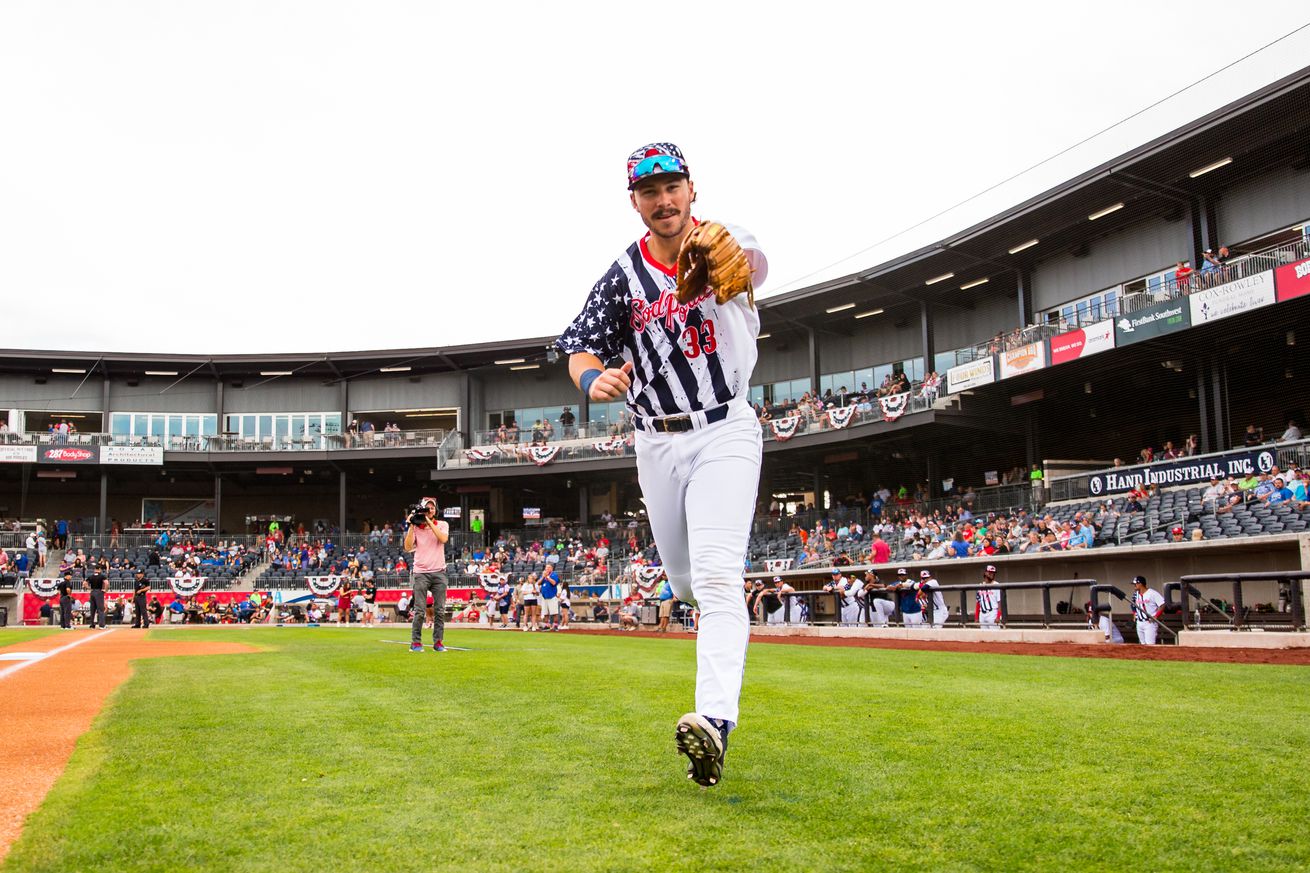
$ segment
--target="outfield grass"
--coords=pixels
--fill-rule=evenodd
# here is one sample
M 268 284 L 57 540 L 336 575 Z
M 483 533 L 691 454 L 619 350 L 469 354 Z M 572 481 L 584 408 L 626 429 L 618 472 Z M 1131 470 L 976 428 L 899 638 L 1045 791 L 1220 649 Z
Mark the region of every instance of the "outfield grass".
M 741 728 L 733 735 L 724 785 L 705 791 L 686 781 L 671 729 L 693 697 L 694 645 L 680 640 L 454 631 L 447 641 L 474 651 L 409 655 L 401 631 L 317 629 L 153 631 L 158 638 L 249 640 L 277 647 L 263 654 L 145 661 L 81 742 L 65 775 L 30 822 L 3 869 L 15 871 L 120 870 L 343 871 L 1046 869 L 1287 870 L 1310 867 L 1304 766 L 1310 742 L 1310 669 L 1293 667 L 1086 660 L 755 644 L 750 653 Z
M 60 629 L 56 627 L 17 627 L 0 629 L 0 648 L 6 647 L 59 633 Z

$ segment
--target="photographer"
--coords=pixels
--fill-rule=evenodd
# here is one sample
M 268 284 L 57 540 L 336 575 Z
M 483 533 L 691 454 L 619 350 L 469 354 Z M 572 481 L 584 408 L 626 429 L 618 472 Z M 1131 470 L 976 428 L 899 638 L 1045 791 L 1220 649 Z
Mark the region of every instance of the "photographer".
M 426 497 L 409 512 L 409 521 L 404 540 L 404 550 L 414 552 L 413 568 L 411 576 L 413 585 L 411 652 L 423 652 L 422 634 L 427 598 L 430 593 L 433 600 L 433 651 L 444 652 L 444 614 L 447 585 L 445 545 L 449 538 L 449 527 L 447 522 L 436 519 L 437 504 L 434 498 Z

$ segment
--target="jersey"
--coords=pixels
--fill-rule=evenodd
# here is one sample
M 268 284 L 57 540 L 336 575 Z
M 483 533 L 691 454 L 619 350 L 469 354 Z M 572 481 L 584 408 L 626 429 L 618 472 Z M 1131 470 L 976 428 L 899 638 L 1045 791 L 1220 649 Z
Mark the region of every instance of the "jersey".
M 631 385 L 626 398 L 629 409 L 640 416 L 663 417 L 717 408 L 746 395 L 758 354 L 756 343 L 760 322 L 758 313 L 744 293 L 720 305 L 711 294 L 688 304 L 679 304 L 676 298 L 676 268 L 656 262 L 648 249 L 649 233 L 624 251 L 593 287 L 581 312 L 558 339 L 555 345 L 566 354 L 589 352 L 607 363 L 620 358 L 633 364 Z M 767 262 L 754 237 L 743 228 L 725 225 L 745 252 L 753 268 L 755 287 L 762 285 L 767 274 Z
M 989 615 L 998 612 L 1001 606 L 1001 595 L 999 590 L 986 588 L 981 588 L 976 593 L 976 607 L 975 618 L 985 615 Z
M 1135 620 L 1139 622 L 1150 622 L 1164 605 L 1164 600 L 1161 594 L 1153 589 L 1148 589 L 1145 593 L 1135 594 L 1132 602 Z

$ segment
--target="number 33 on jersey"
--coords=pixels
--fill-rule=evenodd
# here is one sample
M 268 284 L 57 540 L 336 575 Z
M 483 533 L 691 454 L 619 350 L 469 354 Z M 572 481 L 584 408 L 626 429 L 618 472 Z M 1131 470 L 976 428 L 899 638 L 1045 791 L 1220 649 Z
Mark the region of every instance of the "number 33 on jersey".
M 720 305 L 711 294 L 695 304 L 679 304 L 676 298 L 676 274 L 673 266 L 657 263 L 649 252 L 646 236 L 628 248 L 593 287 L 583 309 L 557 341 L 564 353 L 590 352 L 607 364 L 618 358 L 633 362 L 632 385 L 627 398 L 628 406 L 639 415 L 661 417 L 715 408 L 747 393 L 749 377 L 757 360 L 758 313 L 744 294 Z M 754 286 L 763 286 L 768 265 L 754 237 L 742 228 L 725 225 L 746 253 L 754 269 Z

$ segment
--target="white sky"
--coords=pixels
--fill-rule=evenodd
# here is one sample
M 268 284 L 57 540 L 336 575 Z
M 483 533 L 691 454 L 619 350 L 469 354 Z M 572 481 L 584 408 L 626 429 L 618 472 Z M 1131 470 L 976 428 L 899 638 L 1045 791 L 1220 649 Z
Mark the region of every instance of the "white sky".
M 1310 28 L 1172 102 L 928 227 L 823 272 L 824 268 L 1034 163 L 1306 22 L 1304 3 L 1097 2 L 1068 10 L 1049 2 L 999 4 L 665 3 L 620 7 L 612 3 L 248 2 L 6 0 L 0 6 L 0 283 L 5 347 L 203 353 L 326 351 L 454 344 L 558 333 L 614 257 L 644 230 L 626 199 L 625 155 L 648 140 L 671 140 L 684 148 L 700 193 L 697 213 L 750 227 L 770 256 L 769 293 L 869 266 L 970 224 L 1300 67 L 1310 55 Z

